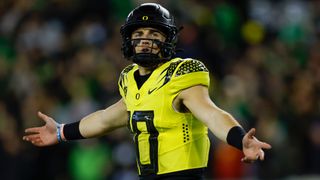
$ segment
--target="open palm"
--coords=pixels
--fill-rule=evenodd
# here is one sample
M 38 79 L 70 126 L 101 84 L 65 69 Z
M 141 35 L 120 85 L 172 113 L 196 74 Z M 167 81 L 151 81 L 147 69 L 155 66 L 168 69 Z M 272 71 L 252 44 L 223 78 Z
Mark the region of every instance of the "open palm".
M 265 153 L 264 153 L 263 149 L 271 149 L 271 145 L 270 145 L 267 143 L 259 141 L 255 136 L 254 138 L 255 133 L 255 129 L 253 128 L 244 136 L 243 141 L 243 152 L 245 156 L 246 157 L 243 157 L 241 161 L 243 162 L 250 163 L 254 162 L 256 160 L 261 159 L 259 160 L 264 160 Z
M 56 134 L 57 129 L 56 126 L 57 123 L 50 117 L 40 112 L 38 112 L 38 116 L 45 122 L 45 125 L 40 127 L 35 127 L 29 128 L 25 130 L 25 133 L 27 133 L 24 137 L 23 135 L 23 140 L 30 142 L 35 145 L 38 146 L 47 146 L 57 144 L 58 142 Z

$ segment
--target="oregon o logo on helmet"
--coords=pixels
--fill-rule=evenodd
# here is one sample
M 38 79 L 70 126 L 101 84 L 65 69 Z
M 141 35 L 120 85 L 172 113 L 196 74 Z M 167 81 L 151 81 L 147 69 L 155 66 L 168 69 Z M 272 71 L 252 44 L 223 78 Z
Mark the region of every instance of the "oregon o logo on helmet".
M 148 16 L 143 16 L 142 19 L 143 20 L 145 21 L 148 20 Z

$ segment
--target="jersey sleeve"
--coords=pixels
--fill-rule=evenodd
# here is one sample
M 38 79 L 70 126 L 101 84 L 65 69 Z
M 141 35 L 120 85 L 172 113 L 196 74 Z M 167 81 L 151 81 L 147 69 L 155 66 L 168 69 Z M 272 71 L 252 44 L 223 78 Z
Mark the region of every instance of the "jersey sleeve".
M 183 63 L 179 64 L 179 67 L 178 67 L 173 75 L 170 90 L 173 93 L 177 93 L 182 90 L 197 85 L 203 85 L 209 87 L 210 82 L 209 71 L 201 61 L 193 59 L 185 59 Z
M 122 97 L 125 98 L 127 94 L 128 78 L 128 74 L 135 66 L 136 65 L 132 64 L 128 66 L 124 69 L 123 70 L 120 75 L 118 82 L 119 92 Z

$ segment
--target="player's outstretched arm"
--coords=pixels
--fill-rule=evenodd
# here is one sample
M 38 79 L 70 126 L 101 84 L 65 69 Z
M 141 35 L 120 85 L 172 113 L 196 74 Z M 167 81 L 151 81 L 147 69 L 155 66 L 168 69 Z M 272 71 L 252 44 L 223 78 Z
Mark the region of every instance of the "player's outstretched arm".
M 243 151 L 244 155 L 243 162 L 252 162 L 259 159 L 264 161 L 264 153 L 263 149 L 270 149 L 272 146 L 264 142 L 259 141 L 254 135 L 255 133 L 255 129 L 251 129 L 247 134 L 241 126 L 230 114 L 216 106 L 211 100 L 208 91 L 207 87 L 199 85 L 184 90 L 177 96 L 189 110 L 211 130 L 211 132 L 221 140 Z
M 113 130 L 121 127 L 126 126 L 127 122 L 128 115 L 125 104 L 122 99 L 116 103 L 109 107 L 103 110 L 100 110 L 90 114 L 82 119 L 78 122 L 64 125 L 65 124 L 59 124 L 52 118 L 38 111 L 38 117 L 45 122 L 45 126 L 28 128 L 25 131 L 26 134 L 23 136 L 23 140 L 30 142 L 37 146 L 47 146 L 56 144 L 60 141 L 65 140 L 73 140 L 77 139 L 98 137 L 104 135 L 109 132 Z

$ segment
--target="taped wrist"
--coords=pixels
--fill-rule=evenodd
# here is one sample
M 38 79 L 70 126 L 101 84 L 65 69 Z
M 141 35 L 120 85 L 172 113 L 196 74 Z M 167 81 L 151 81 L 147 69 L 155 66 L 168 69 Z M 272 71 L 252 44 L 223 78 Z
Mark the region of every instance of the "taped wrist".
M 63 129 L 63 133 L 66 140 L 73 140 L 84 139 L 86 138 L 82 136 L 79 129 L 80 121 L 72 123 L 68 124 L 65 124 Z
M 56 124 L 57 131 L 56 129 L 58 143 L 62 142 L 61 131 L 62 124 Z
M 244 135 L 245 137 L 246 132 L 245 131 L 242 127 L 238 126 L 233 126 L 235 127 L 232 127 L 229 131 L 227 135 L 227 143 L 232 146 L 240 150 L 244 149 L 243 148 L 243 144 L 242 142 Z

